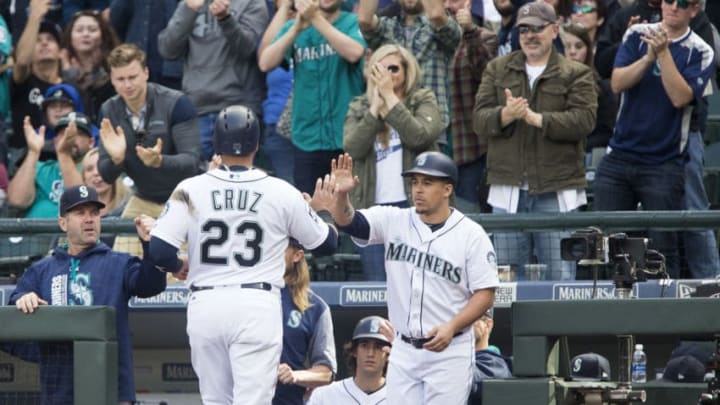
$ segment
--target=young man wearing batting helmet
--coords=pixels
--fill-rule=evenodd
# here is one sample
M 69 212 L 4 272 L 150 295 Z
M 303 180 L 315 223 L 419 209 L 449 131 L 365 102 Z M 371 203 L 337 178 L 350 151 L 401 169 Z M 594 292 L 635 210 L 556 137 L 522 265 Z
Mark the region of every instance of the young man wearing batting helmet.
M 327 405 L 348 404 L 377 405 L 386 403 L 386 383 L 385 374 L 387 369 L 389 348 L 391 344 L 390 340 L 382 333 L 381 327 L 386 320 L 378 316 L 369 316 L 360 320 L 354 330 L 351 343 L 345 345 L 345 351 L 352 376 L 342 380 L 335 382 L 328 386 L 318 388 L 314 390 L 307 404 L 312 405 Z
M 450 206 L 450 198 L 458 179 L 457 168 L 451 159 L 439 152 L 424 152 L 416 158 L 414 167 L 401 174 L 410 177 L 413 207 L 403 208 L 381 206 L 355 211 L 350 203 L 348 194 L 360 181 L 352 172 L 352 158 L 346 153 L 333 162 L 328 188 L 333 190 L 330 196 L 322 194 L 336 222 L 342 230 L 352 235 L 357 245 L 384 244 L 387 279 L 387 302 L 389 318 L 397 334 L 391 353 L 387 377 L 387 403 L 392 404 L 427 404 L 460 405 L 467 402 L 472 380 L 473 354 L 472 324 L 492 306 L 498 279 L 494 249 L 488 236 L 481 226 Z

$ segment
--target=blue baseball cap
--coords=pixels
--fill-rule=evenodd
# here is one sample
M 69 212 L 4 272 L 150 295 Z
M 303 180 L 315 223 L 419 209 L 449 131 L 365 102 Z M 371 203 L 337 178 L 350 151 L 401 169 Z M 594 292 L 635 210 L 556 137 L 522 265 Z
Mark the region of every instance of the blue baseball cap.
M 60 216 L 64 216 L 68 212 L 77 207 L 84 204 L 95 204 L 100 209 L 104 208 L 105 204 L 99 200 L 98 192 L 92 187 L 81 185 L 68 188 L 61 195 L 59 207 L 60 211 Z

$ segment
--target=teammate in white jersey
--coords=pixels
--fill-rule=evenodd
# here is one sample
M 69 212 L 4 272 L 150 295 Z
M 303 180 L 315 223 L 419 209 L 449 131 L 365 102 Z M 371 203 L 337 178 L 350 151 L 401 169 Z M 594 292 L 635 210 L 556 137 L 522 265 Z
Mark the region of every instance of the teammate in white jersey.
M 381 333 L 381 325 L 387 321 L 378 316 L 369 316 L 360 320 L 356 326 L 353 333 L 352 342 L 345 347 L 348 363 L 352 372 L 353 376 L 333 383 L 331 385 L 317 388 L 313 391 L 307 405 L 364 405 L 391 404 L 386 401 L 386 392 L 385 375 L 388 359 L 388 348 L 391 344 L 388 338 Z
M 221 166 L 205 173 L 182 181 L 173 192 L 152 233 L 150 253 L 157 263 L 172 272 L 178 267 L 176 255 L 178 248 L 187 241 L 190 271 L 187 280 L 192 293 L 188 303 L 187 332 L 190 340 L 192 363 L 198 379 L 203 404 L 270 404 L 273 397 L 282 346 L 282 314 L 280 294 L 285 267 L 284 256 L 290 235 L 316 254 L 332 253 L 337 245 L 337 232 L 318 217 L 298 190 L 284 181 L 272 177 L 252 166 L 260 134 L 259 121 L 251 110 L 243 106 L 232 106 L 221 111 L 216 121 L 214 147 L 221 157 Z
M 498 280 L 495 254 L 490 239 L 481 226 L 450 206 L 449 202 L 457 180 L 457 168 L 451 159 L 439 152 L 425 152 L 416 157 L 414 167 L 402 174 L 411 177 L 413 207 L 404 209 L 382 206 L 355 211 L 350 203 L 348 194 L 360 181 L 352 173 L 352 158 L 346 153 L 333 162 L 330 183 L 334 190 L 329 209 L 340 229 L 352 235 L 356 244 L 362 246 L 381 243 L 385 245 L 385 264 L 387 276 L 387 302 L 389 318 L 397 334 L 391 353 L 387 379 L 389 404 L 426 404 L 459 405 L 466 404 L 471 385 L 474 354 L 472 325 L 493 303 Z

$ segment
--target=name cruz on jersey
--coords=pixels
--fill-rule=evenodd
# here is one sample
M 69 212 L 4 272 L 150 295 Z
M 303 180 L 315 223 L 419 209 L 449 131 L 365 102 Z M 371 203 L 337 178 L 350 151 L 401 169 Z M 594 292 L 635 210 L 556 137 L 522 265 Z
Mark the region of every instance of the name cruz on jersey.
M 407 262 L 424 271 L 430 271 L 456 284 L 460 284 L 462 271 L 461 267 L 455 265 L 444 259 L 420 250 L 401 242 L 391 242 L 387 245 L 385 261 L 394 261 Z
M 253 213 L 257 213 L 256 209 L 259 202 L 262 198 L 263 194 L 256 191 L 252 191 L 243 189 L 226 189 L 222 190 L 211 190 L 212 206 L 215 211 L 224 210 L 229 210 L 248 211 Z

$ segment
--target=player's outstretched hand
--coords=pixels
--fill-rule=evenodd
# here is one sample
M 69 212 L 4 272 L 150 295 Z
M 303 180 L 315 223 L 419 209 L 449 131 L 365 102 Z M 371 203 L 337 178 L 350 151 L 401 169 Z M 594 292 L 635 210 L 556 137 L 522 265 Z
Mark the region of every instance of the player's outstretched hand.
M 334 179 L 334 192 L 347 193 L 351 191 L 355 186 L 359 184 L 359 178 L 353 175 L 353 166 L 352 157 L 347 153 L 339 155 L 338 159 L 333 159 L 331 163 L 331 175 Z
M 134 221 L 138 235 L 140 239 L 146 242 L 150 241 L 151 237 L 150 233 L 156 222 L 154 218 L 144 214 L 142 214 L 135 218 Z
M 452 340 L 455 332 L 454 328 L 449 324 L 449 323 L 445 323 L 431 329 L 426 336 L 432 338 L 431 340 L 423 345 L 423 348 L 427 350 L 436 352 L 440 352 L 446 349 Z
M 20 297 L 16 302 L 16 308 L 22 312 L 26 314 L 32 313 L 41 305 L 48 305 L 48 302 L 38 297 L 38 295 L 34 292 L 30 292 Z
M 295 384 L 297 381 L 292 369 L 288 364 L 284 363 L 279 365 L 278 372 L 278 381 L 283 384 Z
M 315 212 L 318 212 L 324 210 L 331 210 L 335 203 L 335 198 L 333 193 L 334 183 L 333 183 L 330 175 L 325 175 L 325 178 L 318 178 L 316 182 L 315 189 L 312 196 L 306 193 L 303 193 L 304 198 Z

